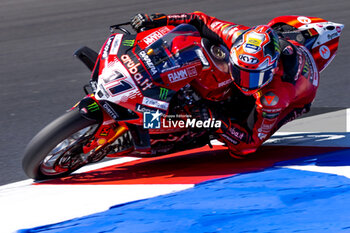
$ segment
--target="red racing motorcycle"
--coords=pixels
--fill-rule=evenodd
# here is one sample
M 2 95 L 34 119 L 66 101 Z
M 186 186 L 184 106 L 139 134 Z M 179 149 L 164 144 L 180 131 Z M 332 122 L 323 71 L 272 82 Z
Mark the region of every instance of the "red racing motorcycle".
M 40 180 L 66 176 L 84 165 L 99 161 L 106 157 L 134 156 L 141 157 L 155 156 L 204 146 L 217 137 L 214 131 L 221 126 L 221 121 L 215 119 L 216 114 L 243 117 L 254 104 L 253 100 L 239 101 L 242 94 L 234 89 L 228 71 L 229 51 L 225 46 L 213 44 L 208 40 L 201 37 L 198 31 L 192 25 L 167 26 L 149 30 L 133 35 L 123 27 L 127 23 L 111 26 L 112 33 L 119 29 L 122 33 L 113 33 L 106 41 L 98 54 L 87 46 L 77 50 L 74 55 L 82 61 L 92 72 L 90 84 L 83 87 L 87 95 L 69 111 L 48 125 L 35 136 L 27 146 L 22 165 L 26 174 L 33 179 Z M 298 16 L 282 16 L 274 19 L 268 24 L 282 36 L 295 41 L 304 47 L 313 59 L 314 68 L 321 72 L 331 61 L 335 55 L 343 25 L 330 22 L 319 18 Z

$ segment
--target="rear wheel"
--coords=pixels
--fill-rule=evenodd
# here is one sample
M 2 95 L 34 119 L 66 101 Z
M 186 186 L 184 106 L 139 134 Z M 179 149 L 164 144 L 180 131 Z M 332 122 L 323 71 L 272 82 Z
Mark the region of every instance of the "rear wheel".
M 95 132 L 98 127 L 98 122 L 83 118 L 77 110 L 73 110 L 60 117 L 48 125 L 43 129 L 31 140 L 26 149 L 24 157 L 22 162 L 22 166 L 26 174 L 30 177 L 37 180 L 47 179 L 61 177 L 65 176 L 76 170 L 87 163 L 89 154 L 83 154 L 83 146 L 90 141 Z

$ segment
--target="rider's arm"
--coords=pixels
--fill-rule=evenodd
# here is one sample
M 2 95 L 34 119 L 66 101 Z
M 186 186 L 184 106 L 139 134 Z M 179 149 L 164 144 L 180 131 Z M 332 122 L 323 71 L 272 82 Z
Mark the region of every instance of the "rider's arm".
M 213 42 L 220 43 L 222 44 L 226 42 L 220 36 L 220 28 L 225 25 L 235 25 L 235 24 L 228 22 L 220 20 L 197 11 L 197 12 L 192 13 L 174 14 L 167 15 L 167 25 L 177 25 L 185 23 L 192 25 L 197 28 L 198 31 L 200 32 L 201 36 L 206 38 Z
M 142 27 L 142 26 L 150 28 L 153 27 L 158 27 L 168 25 L 177 25 L 185 23 L 190 24 L 196 27 L 203 37 L 207 38 L 214 42 L 225 44 L 230 48 L 237 37 L 241 32 L 249 28 L 245 26 L 217 19 L 217 18 L 209 16 L 201 12 L 197 12 L 189 13 L 171 14 L 167 15 L 161 14 L 154 14 L 149 16 L 145 14 L 141 15 L 141 14 L 136 15 L 132 20 L 133 27 L 137 29 Z
M 256 104 L 254 109 L 244 124 L 230 120 L 228 120 L 222 125 L 220 137 L 229 147 L 232 155 L 243 155 L 255 152 L 258 147 L 265 141 L 282 125 L 283 121 L 289 113 L 292 113 L 290 107 L 289 107 L 295 93 L 292 84 L 285 83 L 275 88 L 267 90 L 261 95 L 258 93 L 256 99 Z

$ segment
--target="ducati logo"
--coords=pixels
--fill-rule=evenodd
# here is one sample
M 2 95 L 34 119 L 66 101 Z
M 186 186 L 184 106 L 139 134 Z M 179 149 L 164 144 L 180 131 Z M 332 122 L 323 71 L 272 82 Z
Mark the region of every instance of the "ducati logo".
M 303 24 L 308 24 L 312 22 L 312 20 L 306 17 L 302 16 L 301 16 L 297 18 L 298 21 Z

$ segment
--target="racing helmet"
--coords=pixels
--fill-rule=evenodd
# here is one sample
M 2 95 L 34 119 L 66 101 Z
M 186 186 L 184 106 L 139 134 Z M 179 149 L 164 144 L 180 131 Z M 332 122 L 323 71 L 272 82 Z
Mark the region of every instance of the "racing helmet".
M 243 32 L 235 41 L 230 51 L 230 73 L 236 86 L 246 95 L 251 95 L 255 93 L 270 82 L 271 82 L 275 73 L 280 54 L 279 37 L 270 26 L 264 25 L 259 25 Z

